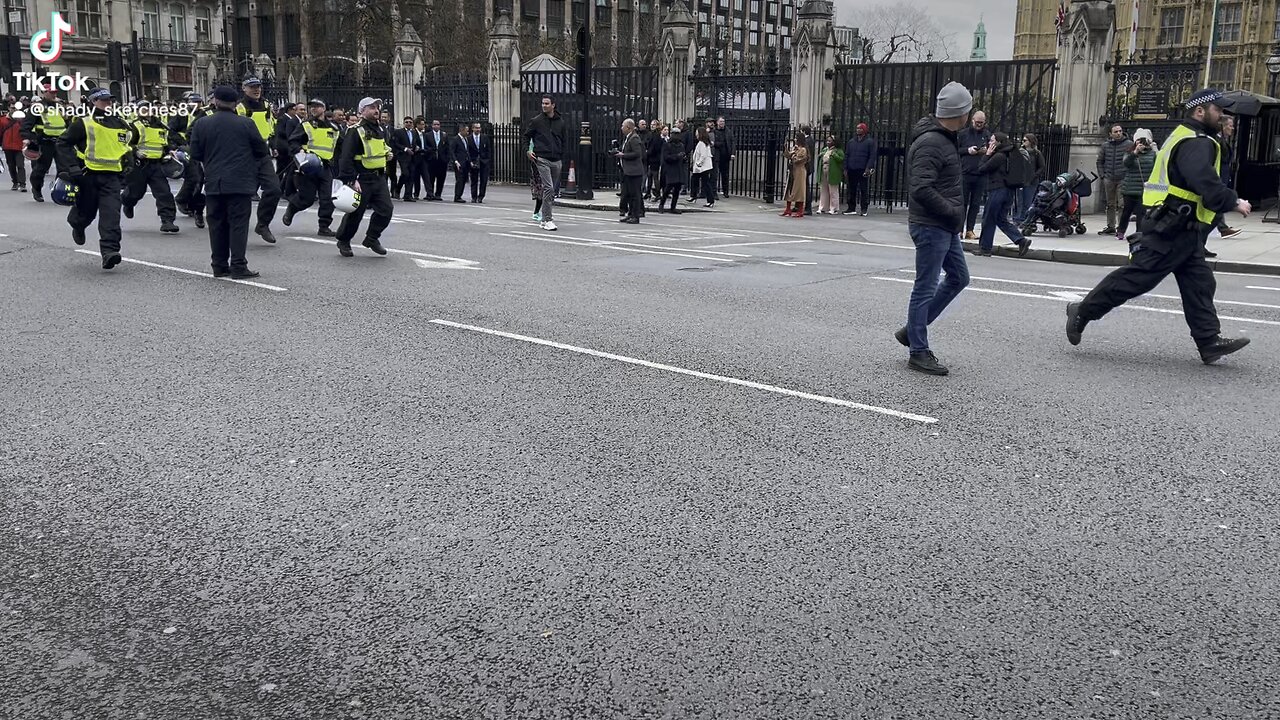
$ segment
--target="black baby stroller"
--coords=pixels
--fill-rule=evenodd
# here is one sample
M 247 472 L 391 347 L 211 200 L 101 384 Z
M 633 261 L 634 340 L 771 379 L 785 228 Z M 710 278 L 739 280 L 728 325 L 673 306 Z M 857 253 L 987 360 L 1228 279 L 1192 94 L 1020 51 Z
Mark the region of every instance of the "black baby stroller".
M 1034 201 L 1022 223 L 1021 230 L 1024 236 L 1032 236 L 1040 225 L 1047 231 L 1056 231 L 1059 237 L 1067 237 L 1073 230 L 1077 234 L 1084 234 L 1087 230 L 1080 218 L 1080 200 L 1091 195 L 1092 184 L 1097 178 L 1096 174 L 1087 175 L 1079 169 L 1072 172 L 1060 174 L 1053 180 L 1042 181 L 1038 186 Z

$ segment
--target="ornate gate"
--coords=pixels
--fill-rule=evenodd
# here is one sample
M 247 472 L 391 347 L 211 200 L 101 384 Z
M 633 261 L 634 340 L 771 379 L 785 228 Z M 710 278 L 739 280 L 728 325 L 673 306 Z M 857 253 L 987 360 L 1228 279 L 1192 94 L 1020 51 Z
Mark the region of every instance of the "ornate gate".
M 342 108 L 354 114 L 360 100 L 366 96 L 383 100 L 383 109 L 395 115 L 396 109 L 392 107 L 392 75 L 390 65 L 381 59 L 360 65 L 350 58 L 316 58 L 310 64 L 303 89 L 306 97 L 297 99 L 304 102 L 314 98 L 322 100 L 331 108 Z
M 427 75 L 415 86 L 422 96 L 421 114 L 428 123 L 434 120 L 441 120 L 444 128 L 451 128 L 458 123 L 489 122 L 487 71 L 457 71 L 438 69 Z M 499 118 L 498 122 L 508 122 L 511 118 Z
M 775 54 L 771 52 L 763 63 L 734 64 L 729 75 L 722 74 L 718 58 L 699 63 L 693 74 L 695 97 L 695 123 L 723 117 L 734 144 L 734 159 L 730 167 L 730 193 L 760 199 L 770 204 L 780 188 L 785 187 L 785 164 L 780 162 L 780 149 L 789 131 L 791 76 L 789 67 L 780 67 Z

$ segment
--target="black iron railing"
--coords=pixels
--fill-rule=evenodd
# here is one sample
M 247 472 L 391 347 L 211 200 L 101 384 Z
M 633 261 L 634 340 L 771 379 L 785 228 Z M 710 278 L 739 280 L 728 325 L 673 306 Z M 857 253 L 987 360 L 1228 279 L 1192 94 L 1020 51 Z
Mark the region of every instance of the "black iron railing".
M 138 49 L 143 52 L 193 55 L 195 43 L 190 42 L 160 39 L 156 38 L 138 37 L 137 41 Z
M 490 120 L 509 122 L 511 118 L 490 118 L 487 74 L 483 71 L 456 71 L 440 70 L 424 76 L 416 86 L 422 97 L 421 114 L 429 123 L 433 120 L 441 120 L 443 126 L 448 127 L 463 122 L 486 122 Z

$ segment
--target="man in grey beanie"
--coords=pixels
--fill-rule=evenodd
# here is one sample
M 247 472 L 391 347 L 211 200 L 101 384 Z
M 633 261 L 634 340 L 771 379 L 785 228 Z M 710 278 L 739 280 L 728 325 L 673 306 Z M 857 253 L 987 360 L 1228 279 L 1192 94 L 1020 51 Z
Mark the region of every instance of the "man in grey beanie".
M 968 124 L 973 102 L 971 93 L 958 82 L 950 82 L 938 93 L 935 114 L 920 119 L 913 129 L 911 146 L 907 154 L 906 165 L 909 178 L 908 215 L 909 231 L 916 250 L 915 280 L 909 303 L 907 325 L 895 333 L 896 339 L 910 350 L 909 368 L 931 375 L 947 375 L 948 371 L 929 348 L 927 328 L 969 283 L 969 274 L 960 236 L 964 223 L 961 165 L 956 151 L 957 133 Z M 939 271 L 945 272 L 945 280 L 939 283 Z

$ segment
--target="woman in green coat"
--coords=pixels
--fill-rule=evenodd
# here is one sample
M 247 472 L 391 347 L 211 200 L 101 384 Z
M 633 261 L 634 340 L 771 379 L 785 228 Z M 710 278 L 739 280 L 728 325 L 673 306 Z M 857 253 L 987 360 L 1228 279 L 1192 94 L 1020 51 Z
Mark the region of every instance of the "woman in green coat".
M 1123 200 L 1122 213 L 1118 225 L 1117 238 L 1125 241 L 1131 215 L 1135 217 L 1135 228 L 1140 231 L 1145 212 L 1142 202 L 1144 187 L 1154 168 L 1157 147 L 1150 130 L 1140 128 L 1135 132 L 1133 147 L 1122 159 L 1126 172 L 1121 189 Z
M 833 215 L 838 214 L 840 205 L 840 190 L 843 174 L 844 152 L 837 143 L 834 135 L 828 135 L 825 147 L 819 152 L 817 169 L 820 179 L 820 200 L 817 214 L 828 213 Z

